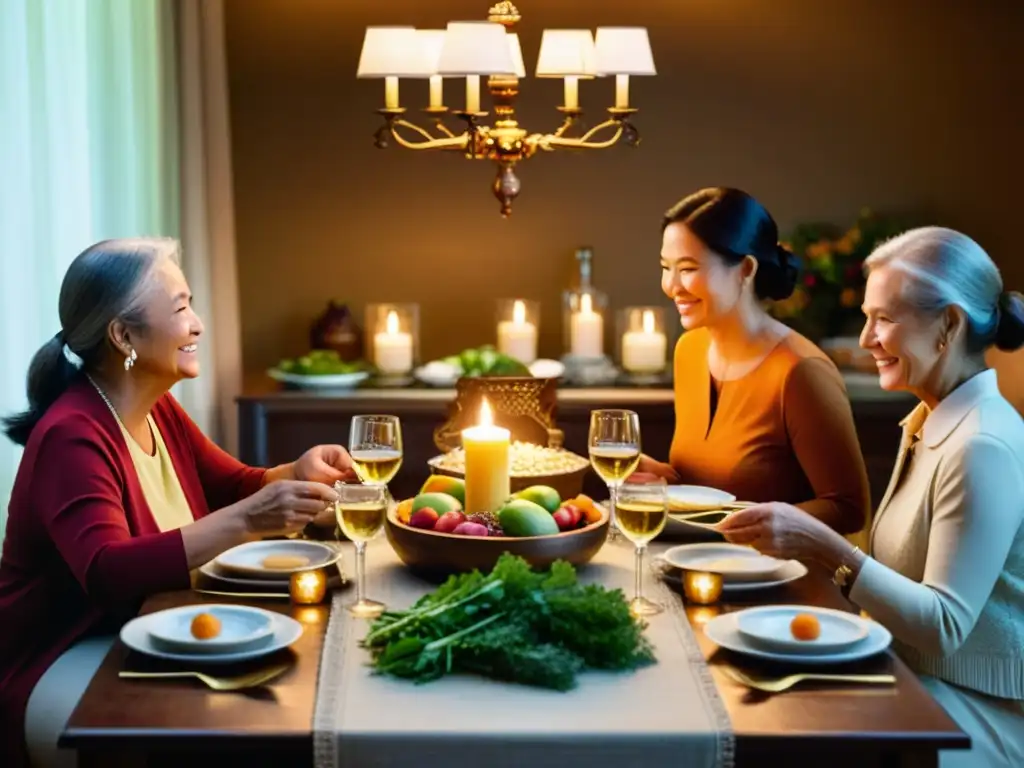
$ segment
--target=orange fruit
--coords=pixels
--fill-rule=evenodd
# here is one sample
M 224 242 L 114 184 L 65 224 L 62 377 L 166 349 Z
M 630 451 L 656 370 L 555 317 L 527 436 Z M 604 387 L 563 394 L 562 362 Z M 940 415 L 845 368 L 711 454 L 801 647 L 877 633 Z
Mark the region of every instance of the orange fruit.
M 811 614 L 798 614 L 792 620 L 790 625 L 791 633 L 795 639 L 805 641 L 812 641 L 818 638 L 820 634 L 820 624 L 818 618 Z
M 208 613 L 199 613 L 193 619 L 191 625 L 191 633 L 196 639 L 205 640 L 211 639 L 217 637 L 221 631 L 221 623 L 216 617 Z
M 399 521 L 405 524 L 409 524 L 411 519 L 413 503 L 414 499 L 410 498 L 400 502 L 396 508 L 396 514 Z
M 588 496 L 584 494 L 580 494 L 569 502 L 580 509 L 587 524 L 591 524 L 600 521 L 602 517 L 602 513 L 593 500 Z

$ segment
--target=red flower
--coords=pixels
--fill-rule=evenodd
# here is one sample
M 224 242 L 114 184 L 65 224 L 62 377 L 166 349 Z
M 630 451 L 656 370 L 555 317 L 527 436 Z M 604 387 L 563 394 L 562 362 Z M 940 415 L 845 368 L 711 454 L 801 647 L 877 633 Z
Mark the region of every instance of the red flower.
M 812 288 L 817 284 L 817 279 L 815 275 L 811 274 L 807 274 L 804 278 L 804 283 L 808 288 Z

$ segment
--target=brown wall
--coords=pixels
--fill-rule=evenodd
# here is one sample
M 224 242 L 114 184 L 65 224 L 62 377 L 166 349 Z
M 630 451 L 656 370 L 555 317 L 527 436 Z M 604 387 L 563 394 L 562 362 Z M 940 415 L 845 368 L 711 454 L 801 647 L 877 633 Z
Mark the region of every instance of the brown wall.
M 965 229 L 991 251 L 1011 284 L 1024 287 L 1024 263 L 1018 253 L 1019 181 L 1024 175 L 1021 140 L 1024 63 L 1020 54 L 1024 4 L 1009 0 L 522 0 L 521 36 L 528 72 L 533 70 L 543 27 L 647 25 L 660 76 L 632 79 L 643 145 L 582 155 L 554 154 L 534 158 L 521 167 L 523 189 L 510 220 L 502 220 L 489 189 L 494 169 L 485 162 L 371 146 L 383 89 L 381 82 L 354 78 L 364 26 L 389 23 L 441 28 L 448 19 L 483 18 L 489 0 L 227 0 L 226 8 L 244 361 L 250 371 L 305 349 L 308 324 L 331 296 L 348 300 L 360 310 L 365 301 L 421 301 L 424 356 L 429 358 L 491 340 L 494 298 L 517 295 L 543 300 L 542 354 L 560 354 L 559 294 L 571 273 L 573 248 L 584 243 L 595 246 L 597 280 L 617 305 L 658 301 L 659 215 L 674 200 L 702 185 L 737 185 L 760 197 L 785 227 L 808 217 L 848 222 L 861 206 L 926 207 L 939 222 Z M 561 83 L 529 78 L 523 83 L 521 117 L 530 130 L 548 130 L 556 125 Z M 612 97 L 613 83 L 603 80 L 581 85 L 581 97 L 595 120 Z M 402 102 L 417 109 L 426 103 L 426 82 L 402 81 Z M 444 89 L 449 105 L 461 106 L 462 90 L 452 81 Z

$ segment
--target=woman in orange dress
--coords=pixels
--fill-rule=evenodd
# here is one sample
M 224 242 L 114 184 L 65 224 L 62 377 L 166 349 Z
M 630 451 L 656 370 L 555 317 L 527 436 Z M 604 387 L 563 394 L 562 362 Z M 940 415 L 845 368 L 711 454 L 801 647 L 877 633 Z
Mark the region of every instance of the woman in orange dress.
M 684 331 L 674 356 L 675 430 L 668 464 L 644 456 L 638 471 L 677 482 L 718 488 L 746 501 L 784 500 L 807 511 L 841 533 L 855 533 L 864 527 L 869 507 L 868 480 L 843 380 L 833 362 L 812 342 L 768 315 L 764 301 L 785 299 L 795 288 L 799 264 L 795 255 L 779 243 L 778 226 L 764 207 L 751 196 L 737 189 L 708 188 L 684 198 L 664 215 L 661 259 L 663 291 L 676 305 Z

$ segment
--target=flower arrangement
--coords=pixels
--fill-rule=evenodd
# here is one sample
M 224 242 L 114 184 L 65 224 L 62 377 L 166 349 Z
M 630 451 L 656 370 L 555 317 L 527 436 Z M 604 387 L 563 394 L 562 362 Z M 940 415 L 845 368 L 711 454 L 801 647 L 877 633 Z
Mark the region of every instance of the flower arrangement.
M 904 217 L 879 215 L 865 207 L 851 227 L 844 229 L 828 223 L 805 223 L 797 226 L 784 244 L 802 259 L 802 270 L 797 286 L 790 298 L 772 303 L 770 310 L 774 316 L 815 341 L 830 337 L 858 335 L 864 323 L 860 307 L 863 300 L 865 281 L 863 262 L 877 246 L 909 228 Z

